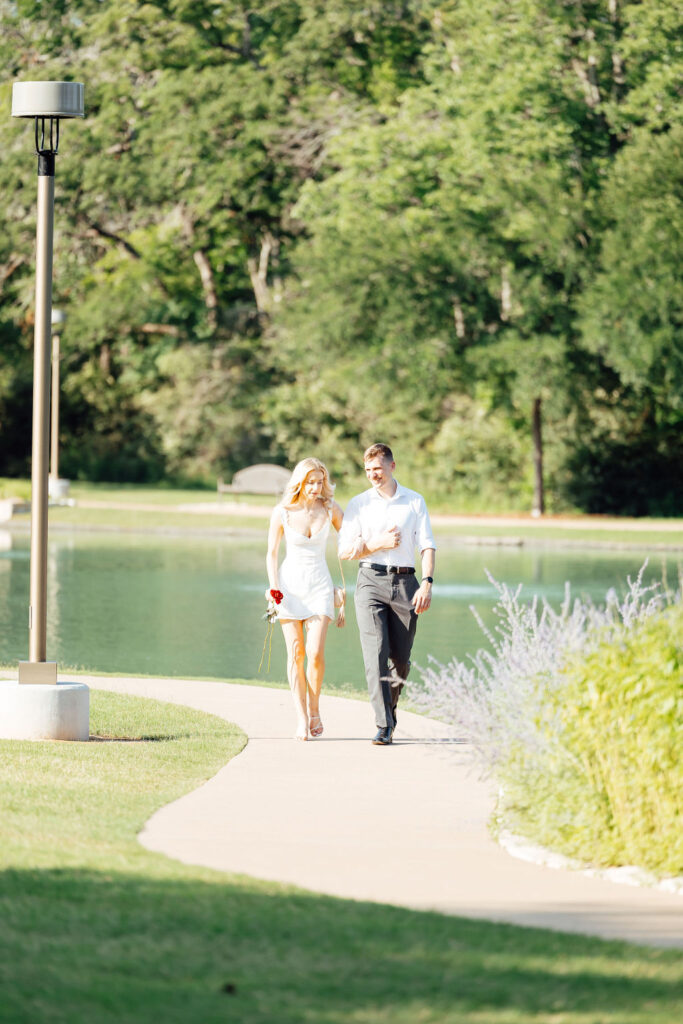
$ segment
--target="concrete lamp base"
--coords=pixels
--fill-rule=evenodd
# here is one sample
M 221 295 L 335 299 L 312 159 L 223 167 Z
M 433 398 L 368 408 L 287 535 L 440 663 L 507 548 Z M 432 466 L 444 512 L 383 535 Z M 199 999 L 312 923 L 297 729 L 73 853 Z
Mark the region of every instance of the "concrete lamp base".
M 3 680 L 0 684 L 0 739 L 41 740 L 64 740 L 89 741 L 89 687 L 81 683 L 34 684 Z

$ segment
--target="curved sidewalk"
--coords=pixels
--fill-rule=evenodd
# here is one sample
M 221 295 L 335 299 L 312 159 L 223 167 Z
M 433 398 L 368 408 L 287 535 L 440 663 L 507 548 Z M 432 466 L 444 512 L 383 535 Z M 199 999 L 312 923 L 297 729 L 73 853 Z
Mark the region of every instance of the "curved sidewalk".
M 139 838 L 145 847 L 187 863 L 278 881 L 337 896 L 642 943 L 683 948 L 683 897 L 658 891 L 618 884 L 572 872 L 541 867 L 512 858 L 491 839 L 485 827 L 493 805 L 491 787 L 478 781 L 466 764 L 465 752 L 443 724 L 401 710 L 393 746 L 377 749 L 368 741 L 374 731 L 368 703 L 329 696 L 321 699 L 324 738 L 306 743 L 293 741 L 294 718 L 288 691 L 215 682 L 130 678 L 78 677 L 95 688 L 165 700 L 216 714 L 240 726 L 250 738 L 246 748 L 205 785 L 160 810 L 149 820 Z

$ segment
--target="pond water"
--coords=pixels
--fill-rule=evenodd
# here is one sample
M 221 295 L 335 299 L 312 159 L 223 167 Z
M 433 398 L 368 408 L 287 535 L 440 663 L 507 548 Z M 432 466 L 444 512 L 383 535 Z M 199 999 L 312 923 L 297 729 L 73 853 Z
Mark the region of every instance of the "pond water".
M 60 666 L 113 673 L 163 675 L 181 677 L 256 678 L 264 642 L 265 542 L 257 539 L 174 537 L 128 534 L 52 533 L 48 546 L 48 657 Z M 459 546 L 446 541 L 440 544 L 432 609 L 419 620 L 413 663 L 426 665 L 429 654 L 443 662 L 475 651 L 486 644 L 470 605 L 490 624 L 497 593 L 486 577 L 486 569 L 499 581 L 512 585 L 523 584 L 523 597 L 538 595 L 557 607 L 563 600 L 565 581 L 570 581 L 573 595 L 587 595 L 601 604 L 609 587 L 624 588 L 627 575 L 635 577 L 649 552 L 625 551 Z M 0 530 L 0 664 L 12 665 L 28 656 L 29 537 Z M 365 688 L 355 617 L 351 601 L 346 629 L 330 628 L 327 652 L 326 687 Z M 260 677 L 271 682 L 285 681 L 285 648 L 278 628 L 273 633 L 271 670 Z M 678 558 L 655 556 L 648 565 L 647 579 L 661 579 L 663 569 L 675 580 Z M 332 545 L 327 556 L 336 583 L 339 573 Z M 356 567 L 347 567 L 349 588 L 352 592 Z

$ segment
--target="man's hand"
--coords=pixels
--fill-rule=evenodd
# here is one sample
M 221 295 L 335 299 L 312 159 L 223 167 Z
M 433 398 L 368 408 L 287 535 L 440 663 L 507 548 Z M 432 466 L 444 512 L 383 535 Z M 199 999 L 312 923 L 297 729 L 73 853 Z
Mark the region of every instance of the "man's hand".
M 397 526 L 393 526 L 378 538 L 378 542 L 375 550 L 388 549 L 393 549 L 398 547 L 401 542 L 401 534 L 400 530 Z
M 417 615 L 429 609 L 431 602 L 432 584 L 424 580 L 412 599 L 412 604 Z
M 339 551 L 340 558 L 344 560 L 350 560 L 362 558 L 381 550 L 389 550 L 397 548 L 401 542 L 401 531 L 397 526 L 393 526 L 382 534 L 365 540 L 361 537 L 357 538 L 351 545 Z

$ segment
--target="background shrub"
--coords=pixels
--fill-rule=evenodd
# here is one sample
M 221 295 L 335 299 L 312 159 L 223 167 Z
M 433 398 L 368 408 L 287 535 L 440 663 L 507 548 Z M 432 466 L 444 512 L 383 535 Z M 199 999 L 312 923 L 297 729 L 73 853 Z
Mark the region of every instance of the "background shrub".
M 507 824 L 545 843 L 598 865 L 637 864 L 652 870 L 676 874 L 683 872 L 683 773 L 680 767 L 683 708 L 683 607 L 680 602 L 639 625 L 623 637 L 608 641 L 586 656 L 574 659 L 563 673 L 562 685 L 549 692 L 549 706 L 540 727 L 553 730 L 541 758 L 531 757 L 521 747 L 501 770 L 503 785 L 502 811 Z
M 683 606 L 680 595 L 666 594 L 662 585 L 642 586 L 643 569 L 622 599 L 610 590 L 603 608 L 570 597 L 569 588 L 559 612 L 544 602 L 522 603 L 519 593 L 499 584 L 498 623 L 493 631 L 484 630 L 490 645 L 465 662 L 431 663 L 411 685 L 411 696 L 416 706 L 453 724 L 469 742 L 479 765 L 501 783 L 497 821 L 547 846 L 601 866 L 633 864 L 664 873 L 683 873 L 683 773 L 676 759 L 683 735 Z

